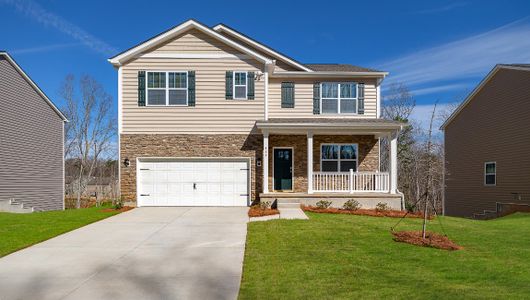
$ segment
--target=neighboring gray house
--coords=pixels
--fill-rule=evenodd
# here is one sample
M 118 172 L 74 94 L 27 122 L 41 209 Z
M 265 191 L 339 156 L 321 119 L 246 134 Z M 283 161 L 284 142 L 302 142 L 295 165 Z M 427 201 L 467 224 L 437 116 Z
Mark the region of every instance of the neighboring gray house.
M 50 100 L 6 52 L 0 50 L 0 103 L 2 107 L 0 114 L 0 210 L 21 212 L 35 210 L 59 210 L 64 209 L 64 123 L 68 121 Z

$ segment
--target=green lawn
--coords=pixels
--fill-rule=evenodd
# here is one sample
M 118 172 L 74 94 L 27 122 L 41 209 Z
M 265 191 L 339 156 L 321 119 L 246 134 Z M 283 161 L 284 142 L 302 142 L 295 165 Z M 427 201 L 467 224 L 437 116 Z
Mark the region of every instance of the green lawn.
M 348 299 L 367 298 L 466 299 L 471 298 L 526 299 L 530 298 L 530 214 L 520 213 L 490 221 L 482 221 L 445 217 L 441 219 L 447 235 L 466 249 L 452 252 L 394 242 L 389 229 L 398 219 L 359 216 L 308 213 L 310 220 L 279 220 L 249 223 L 243 277 L 240 293 L 241 299 L 300 299 L 337 298 Z M 420 230 L 421 219 L 405 219 L 398 229 L 403 230 Z M 433 220 L 430 224 L 430 230 L 441 232 L 438 221 Z
M 29 214 L 17 214 L 0 212 L 0 257 L 48 239 L 61 234 L 111 216 L 117 214 L 117 211 L 107 212 L 102 212 L 100 208 L 93 208 L 59 211 L 41 212 L 37 212 Z

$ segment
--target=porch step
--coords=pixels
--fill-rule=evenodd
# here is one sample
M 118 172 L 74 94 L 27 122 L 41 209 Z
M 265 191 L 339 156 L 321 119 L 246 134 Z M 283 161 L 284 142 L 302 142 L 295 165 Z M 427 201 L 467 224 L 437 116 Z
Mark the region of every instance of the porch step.
M 300 208 L 300 202 L 281 202 L 278 200 L 277 204 L 277 208 L 280 209 L 285 208 L 283 209 Z
M 1 212 L 20 213 L 31 213 L 34 211 L 33 207 L 27 208 L 23 204 L 12 199 L 10 200 L 0 200 L 0 210 Z

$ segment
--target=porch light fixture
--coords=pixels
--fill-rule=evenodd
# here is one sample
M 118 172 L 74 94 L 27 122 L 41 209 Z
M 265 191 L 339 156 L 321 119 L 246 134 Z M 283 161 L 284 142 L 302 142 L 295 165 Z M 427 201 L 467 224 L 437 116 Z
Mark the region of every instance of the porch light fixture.
M 262 162 L 261 158 L 257 158 L 256 163 L 256 164 L 259 168 L 260 166 L 261 168 Z
M 125 158 L 123 162 L 123 163 L 125 167 L 129 167 L 130 163 L 130 160 L 127 158 Z

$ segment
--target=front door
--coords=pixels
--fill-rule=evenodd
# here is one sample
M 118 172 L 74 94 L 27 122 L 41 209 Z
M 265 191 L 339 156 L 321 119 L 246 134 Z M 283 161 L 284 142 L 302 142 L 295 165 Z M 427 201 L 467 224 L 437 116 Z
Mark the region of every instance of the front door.
M 273 153 L 274 160 L 273 164 L 274 170 L 274 190 L 279 191 L 292 191 L 292 180 L 293 176 L 292 172 L 293 160 L 293 149 L 289 148 L 274 148 Z

